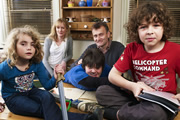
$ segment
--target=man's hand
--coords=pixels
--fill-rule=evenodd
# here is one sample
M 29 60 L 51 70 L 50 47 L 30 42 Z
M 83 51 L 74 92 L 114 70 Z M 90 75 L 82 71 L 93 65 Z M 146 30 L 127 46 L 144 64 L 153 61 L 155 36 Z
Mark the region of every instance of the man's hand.
M 82 64 L 82 60 L 81 58 L 78 62 L 78 66 L 80 64 Z

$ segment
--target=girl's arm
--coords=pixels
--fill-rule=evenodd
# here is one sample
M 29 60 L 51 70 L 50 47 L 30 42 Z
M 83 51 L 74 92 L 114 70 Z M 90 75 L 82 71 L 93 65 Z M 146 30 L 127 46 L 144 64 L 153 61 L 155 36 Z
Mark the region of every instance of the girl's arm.
M 55 87 L 56 80 L 54 76 L 53 76 L 50 78 L 49 74 L 44 65 L 41 61 L 38 65 L 37 72 L 36 71 L 37 76 L 41 83 L 43 87 L 47 90 L 49 90 L 53 88 L 54 87 Z
M 113 67 L 110 72 L 109 75 L 109 81 L 113 84 L 120 87 L 127 89 L 133 92 L 134 96 L 136 97 L 140 94 L 143 89 L 148 91 L 152 91 L 155 89 L 153 89 L 145 84 L 146 83 L 140 82 L 136 83 L 125 79 L 125 78 L 122 77 L 122 73 L 118 71 L 115 67 Z

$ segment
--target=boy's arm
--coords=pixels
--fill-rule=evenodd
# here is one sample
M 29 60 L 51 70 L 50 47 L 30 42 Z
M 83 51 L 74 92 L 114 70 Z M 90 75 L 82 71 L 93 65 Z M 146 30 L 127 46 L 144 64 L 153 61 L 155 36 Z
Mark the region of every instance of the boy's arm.
M 137 83 L 127 80 L 126 79 L 122 77 L 122 73 L 118 71 L 115 67 L 113 67 L 110 72 L 109 75 L 109 81 L 113 84 L 115 85 L 129 90 L 132 91 L 135 97 L 139 95 L 143 89 L 149 91 L 153 91 L 154 89 L 146 85 L 145 83 L 141 82 L 137 82 Z
M 89 76 L 85 78 L 78 82 L 78 84 L 82 85 L 88 88 L 97 88 L 101 85 L 107 85 L 111 84 L 108 79 L 107 77 L 93 77 Z

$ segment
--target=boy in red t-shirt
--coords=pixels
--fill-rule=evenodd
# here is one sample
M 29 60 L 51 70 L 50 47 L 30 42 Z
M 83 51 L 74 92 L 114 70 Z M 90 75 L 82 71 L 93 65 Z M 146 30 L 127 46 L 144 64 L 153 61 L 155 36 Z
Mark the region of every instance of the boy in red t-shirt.
M 136 98 L 141 92 L 142 90 L 153 91 L 157 90 L 162 91 L 170 92 L 175 94 L 174 98 L 180 100 L 180 94 L 176 94 L 177 84 L 176 79 L 176 74 L 180 75 L 180 56 L 178 55 L 180 52 L 180 45 L 175 43 L 169 42 L 168 40 L 172 34 L 173 22 L 165 5 L 159 2 L 149 2 L 144 4 L 138 8 L 132 13 L 128 22 L 126 25 L 130 39 L 136 41 L 127 45 L 125 50 L 110 72 L 109 77 L 110 82 L 122 88 L 121 90 L 117 90 L 109 86 L 101 86 L 97 89 L 96 94 L 97 99 L 99 104 L 105 107 L 104 112 L 104 117 L 108 119 L 119 120 L 166 120 L 174 117 L 171 113 L 164 108 L 157 104 L 151 102 L 145 101 L 140 101 Z M 122 77 L 123 73 L 129 70 L 131 70 L 134 81 L 129 81 Z M 112 107 L 113 112 L 108 109 Z

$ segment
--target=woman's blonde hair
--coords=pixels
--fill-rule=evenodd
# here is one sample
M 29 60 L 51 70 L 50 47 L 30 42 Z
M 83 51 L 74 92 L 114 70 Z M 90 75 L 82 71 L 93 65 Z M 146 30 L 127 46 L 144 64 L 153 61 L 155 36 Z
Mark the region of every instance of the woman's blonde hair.
M 40 35 L 38 31 L 33 27 L 29 25 L 26 25 L 22 27 L 18 27 L 11 30 L 6 40 L 6 44 L 4 48 L 4 53 L 5 51 L 7 61 L 9 66 L 11 67 L 15 66 L 15 65 L 17 61 L 19 56 L 18 57 L 17 50 L 17 43 L 19 39 L 19 36 L 22 35 L 27 35 L 31 37 L 34 43 L 35 53 L 33 57 L 31 58 L 29 66 L 34 63 L 40 63 L 38 62 L 42 61 L 43 56 L 43 52 L 42 47 L 40 43 Z
M 66 28 L 67 32 L 66 33 L 65 38 L 69 36 L 70 34 L 70 30 L 68 22 L 64 19 L 63 18 L 59 18 L 53 25 L 51 28 L 51 34 L 50 32 L 49 37 L 53 39 L 54 41 L 57 40 L 57 36 L 58 37 L 56 32 L 56 28 L 59 24 L 63 23 Z

